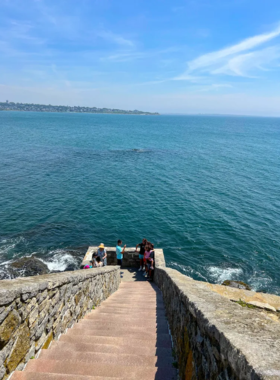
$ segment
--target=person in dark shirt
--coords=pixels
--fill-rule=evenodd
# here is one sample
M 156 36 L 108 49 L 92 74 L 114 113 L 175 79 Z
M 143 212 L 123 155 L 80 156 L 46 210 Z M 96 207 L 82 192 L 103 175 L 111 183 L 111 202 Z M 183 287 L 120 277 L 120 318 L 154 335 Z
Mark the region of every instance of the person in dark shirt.
M 154 265 L 155 259 L 154 246 L 155 245 L 151 244 L 151 250 L 149 258 L 149 262 L 150 261 L 148 265 L 148 279 L 149 281 L 153 281 L 154 271 Z
M 135 252 L 139 252 L 137 250 L 138 247 L 140 247 L 139 256 L 140 262 L 140 266 L 139 271 L 143 270 L 144 272 L 145 270 L 144 259 L 145 247 L 147 243 L 147 240 L 145 239 L 143 239 L 141 243 L 137 244 L 136 247 Z
M 149 264 L 148 275 L 148 279 L 149 281 L 153 281 L 154 277 L 155 267 L 154 268 L 155 256 L 155 251 L 152 251 L 150 254 L 150 258 L 152 261 L 153 259 L 152 264 Z

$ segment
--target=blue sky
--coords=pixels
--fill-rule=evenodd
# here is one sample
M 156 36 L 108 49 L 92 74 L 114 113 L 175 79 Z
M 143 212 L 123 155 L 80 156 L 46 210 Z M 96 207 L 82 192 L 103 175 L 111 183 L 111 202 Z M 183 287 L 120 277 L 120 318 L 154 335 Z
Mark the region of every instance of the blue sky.
M 280 116 L 280 0 L 151 0 L 147 1 L 137 0 L 66 0 L 0 0 L 0 101 L 32 102 L 52 104 L 79 105 L 158 111 L 162 113 L 215 113 Z

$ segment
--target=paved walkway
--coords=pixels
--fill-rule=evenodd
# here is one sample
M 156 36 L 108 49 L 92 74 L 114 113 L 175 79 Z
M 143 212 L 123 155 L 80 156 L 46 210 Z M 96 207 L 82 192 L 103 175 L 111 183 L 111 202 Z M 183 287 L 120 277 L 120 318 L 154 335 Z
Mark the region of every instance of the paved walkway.
M 171 341 L 167 323 L 162 295 L 156 286 L 146 281 L 142 274 L 132 269 L 121 270 L 122 280 L 119 289 L 98 307 L 87 315 L 64 334 L 60 337 L 59 341 L 53 341 L 49 349 L 41 351 L 39 358 L 29 361 L 24 371 L 16 371 L 10 380 L 132 380 L 176 380 L 176 372 L 172 365 L 173 361 Z
M 121 272 L 121 280 L 125 282 L 128 282 L 143 281 L 147 282 L 147 279 L 143 276 L 143 272 L 138 271 L 139 268 L 124 268 L 126 269 L 121 269 L 120 274 Z

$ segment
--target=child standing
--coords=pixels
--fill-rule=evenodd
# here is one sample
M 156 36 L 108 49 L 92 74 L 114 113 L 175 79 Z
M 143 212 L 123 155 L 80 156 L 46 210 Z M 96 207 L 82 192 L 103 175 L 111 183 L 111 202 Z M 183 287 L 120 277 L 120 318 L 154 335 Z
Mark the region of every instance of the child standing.
M 148 273 L 148 262 L 151 252 L 151 247 L 150 243 L 147 243 L 145 249 L 144 257 L 143 262 L 144 260 L 145 271 L 144 276 L 147 277 Z

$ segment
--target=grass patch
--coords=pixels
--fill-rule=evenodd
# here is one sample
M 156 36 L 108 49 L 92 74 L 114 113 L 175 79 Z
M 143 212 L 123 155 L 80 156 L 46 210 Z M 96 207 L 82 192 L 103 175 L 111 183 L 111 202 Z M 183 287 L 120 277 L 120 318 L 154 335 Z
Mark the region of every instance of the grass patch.
M 256 306 L 248 304 L 240 299 L 238 300 L 240 301 L 233 301 L 235 302 L 240 305 L 240 306 L 249 308 L 250 309 L 256 309 Z

